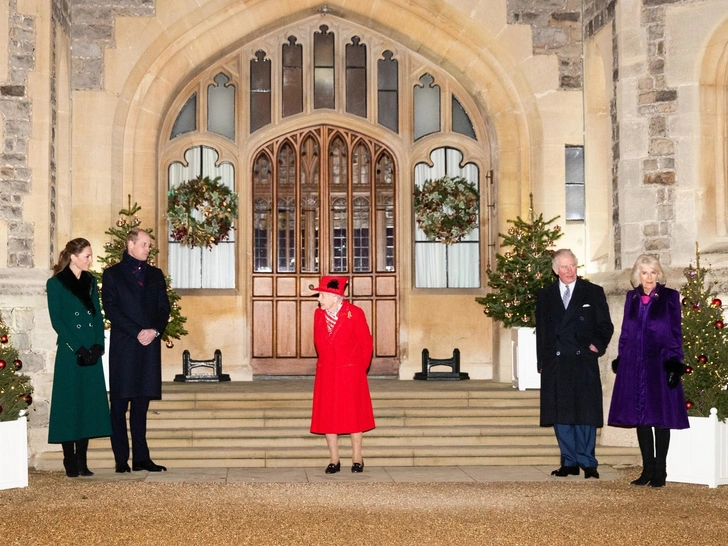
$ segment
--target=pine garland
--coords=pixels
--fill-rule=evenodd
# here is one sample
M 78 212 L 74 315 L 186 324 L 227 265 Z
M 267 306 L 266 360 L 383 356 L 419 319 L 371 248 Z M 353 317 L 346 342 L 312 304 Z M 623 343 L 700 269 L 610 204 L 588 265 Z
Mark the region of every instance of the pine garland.
M 103 269 L 120 262 L 126 247 L 126 237 L 131 229 L 140 225 L 141 221 L 136 215 L 142 208 L 135 203 L 128 208 L 119 210 L 119 218 L 115 225 L 104 233 L 111 235 L 113 239 L 105 244 L 105 256 L 98 256 L 98 261 L 103 264 Z M 165 275 L 167 293 L 170 303 L 170 318 L 167 326 L 162 335 L 162 339 L 170 349 L 174 346 L 173 339 L 179 339 L 188 333 L 184 326 L 187 319 L 181 313 L 179 302 L 181 298 L 171 285 L 171 277 Z M 154 267 L 159 249 L 153 244 L 147 262 Z M 96 277 L 101 288 L 102 274 L 92 271 Z M 152 229 L 145 229 L 151 239 L 155 240 Z M 109 323 L 105 319 L 105 326 L 109 328 Z
M 682 287 L 682 320 L 684 363 L 691 368 L 693 372 L 682 375 L 682 381 L 689 415 L 708 417 L 712 407 L 716 407 L 718 419 L 725 421 L 728 416 L 728 334 L 725 328 L 721 300 L 717 298 L 712 288 L 715 282 L 706 285 L 706 277 L 711 269 L 700 267 L 700 252 L 696 242 L 696 266 L 691 265 L 683 271 L 688 282 Z
M 214 179 L 204 176 L 187 181 L 168 191 L 168 201 L 167 216 L 171 226 L 171 238 L 190 248 L 199 247 L 210 248 L 229 238 L 229 233 L 233 226 L 233 222 L 238 216 L 238 199 L 236 194 L 223 184 L 219 183 L 220 177 Z
M 437 240 L 445 244 L 451 245 L 458 242 L 478 226 L 479 193 L 472 183 L 461 177 L 445 176 L 439 179 L 427 180 L 419 187 L 415 187 L 414 194 L 415 218 L 418 226 L 430 240 Z
M 17 349 L 10 342 L 10 333 L 8 327 L 0 316 L 0 421 L 13 421 L 26 414 L 28 407 L 32 402 L 32 388 L 29 377 L 18 372 L 23 368 Z
M 510 251 L 496 255 L 497 264 L 495 272 L 488 268 L 488 286 L 494 290 L 484 297 L 475 298 L 477 302 L 485 306 L 484 314 L 502 323 L 506 327 L 535 327 L 536 296 L 539 290 L 554 281 L 552 265 L 553 247 L 556 240 L 563 236 L 560 226 L 549 227 L 559 216 L 545 222 L 542 214 L 535 218 L 532 205 L 529 211 L 529 222 L 525 221 L 519 217 L 507 221 L 513 225 L 506 234 L 498 234 L 502 238 L 501 249 L 511 247 Z

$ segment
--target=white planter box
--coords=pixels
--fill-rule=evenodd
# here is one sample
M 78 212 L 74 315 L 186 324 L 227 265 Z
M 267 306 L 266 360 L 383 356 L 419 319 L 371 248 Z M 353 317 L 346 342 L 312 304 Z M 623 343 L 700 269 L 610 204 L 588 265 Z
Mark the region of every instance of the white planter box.
M 27 439 L 27 417 L 21 417 L 14 421 L 0 422 L 0 490 L 28 486 L 28 462 Z
M 537 370 L 536 337 L 535 328 L 519 327 L 511 329 L 512 361 L 512 386 L 520 390 L 533 389 L 540 389 L 541 384 L 540 379 L 540 375 Z
M 710 417 L 689 417 L 690 429 L 671 431 L 671 438 L 667 460 L 667 481 L 708 485 L 713 488 L 719 485 L 728 484 L 728 424 L 718 421 L 716 408 L 712 408 Z

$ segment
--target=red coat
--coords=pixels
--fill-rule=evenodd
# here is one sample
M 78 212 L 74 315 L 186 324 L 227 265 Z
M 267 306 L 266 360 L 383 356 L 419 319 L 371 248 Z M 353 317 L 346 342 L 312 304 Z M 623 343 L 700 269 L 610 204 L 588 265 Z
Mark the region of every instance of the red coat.
M 316 309 L 314 317 L 314 340 L 318 355 L 314 385 L 312 415 L 310 431 L 316 434 L 343 434 L 368 431 L 375 427 L 372 405 L 368 384 L 367 373 L 373 350 L 373 340 L 363 311 L 348 301 L 344 301 L 338 315 L 338 319 L 330 335 L 327 329 L 324 309 Z

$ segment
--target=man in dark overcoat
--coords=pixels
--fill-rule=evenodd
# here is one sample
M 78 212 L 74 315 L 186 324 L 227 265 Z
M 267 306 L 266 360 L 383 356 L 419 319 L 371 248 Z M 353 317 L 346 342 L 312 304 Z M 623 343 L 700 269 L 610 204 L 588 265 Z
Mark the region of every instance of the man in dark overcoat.
M 605 294 L 601 287 L 577 277 L 577 259 L 570 249 L 559 249 L 553 256 L 552 267 L 559 280 L 538 291 L 536 312 L 537 367 L 541 375 L 541 399 L 540 416 L 541 426 L 553 426 L 561 453 L 561 467 L 551 473 L 555 476 L 579 475 L 581 466 L 586 478 L 599 478 L 595 453 L 596 429 L 603 426 L 602 390 L 598 358 L 604 354 L 614 331 Z
M 109 380 L 112 427 L 111 442 L 116 464 L 116 472 L 129 472 L 129 445 L 126 422 L 126 412 L 130 408 L 129 422 L 132 442 L 132 470 L 165 471 L 166 467 L 156 464 L 151 460 L 146 438 L 147 412 L 151 399 L 161 399 L 161 336 L 168 323 L 170 308 L 165 278 L 161 270 L 147 263 L 151 245 L 151 238 L 147 232 L 139 228 L 132 228 L 126 238 L 126 249 L 120 262 L 106 269 L 103 274 L 102 285 L 102 298 L 105 314 L 111 325 L 109 355 Z

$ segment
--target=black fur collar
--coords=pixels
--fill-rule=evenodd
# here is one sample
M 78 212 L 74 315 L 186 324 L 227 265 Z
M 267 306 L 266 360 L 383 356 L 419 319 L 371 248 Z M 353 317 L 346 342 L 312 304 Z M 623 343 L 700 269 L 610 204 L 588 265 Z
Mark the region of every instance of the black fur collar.
M 91 274 L 83 270 L 80 276 L 77 280 L 69 265 L 56 275 L 62 285 L 78 299 L 80 300 L 85 307 L 95 315 L 96 312 L 91 300 L 92 286 L 93 279 Z

